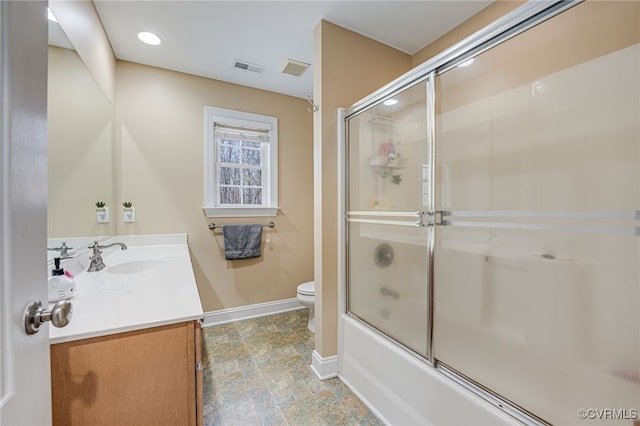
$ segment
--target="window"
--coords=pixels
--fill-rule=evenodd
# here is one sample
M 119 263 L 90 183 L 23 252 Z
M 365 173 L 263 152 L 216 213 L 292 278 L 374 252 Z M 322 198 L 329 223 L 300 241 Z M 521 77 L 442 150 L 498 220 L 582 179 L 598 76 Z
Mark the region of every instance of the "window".
M 205 106 L 205 215 L 210 217 L 276 216 L 278 203 L 277 192 L 277 118 L 254 114 Z

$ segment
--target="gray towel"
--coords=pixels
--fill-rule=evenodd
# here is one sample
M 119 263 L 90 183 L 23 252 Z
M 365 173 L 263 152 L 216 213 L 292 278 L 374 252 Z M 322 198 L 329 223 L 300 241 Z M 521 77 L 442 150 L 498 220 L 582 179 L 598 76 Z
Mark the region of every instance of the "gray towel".
M 223 230 L 225 253 L 225 260 L 252 258 L 261 256 L 262 225 L 258 224 L 249 224 L 245 225 L 224 225 Z

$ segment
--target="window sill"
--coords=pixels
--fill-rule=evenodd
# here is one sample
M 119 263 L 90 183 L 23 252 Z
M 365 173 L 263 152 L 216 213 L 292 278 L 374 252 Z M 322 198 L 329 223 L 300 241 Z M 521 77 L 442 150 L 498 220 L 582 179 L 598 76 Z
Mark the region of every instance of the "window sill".
M 203 207 L 203 211 L 206 217 L 275 217 L 279 209 L 278 207 Z

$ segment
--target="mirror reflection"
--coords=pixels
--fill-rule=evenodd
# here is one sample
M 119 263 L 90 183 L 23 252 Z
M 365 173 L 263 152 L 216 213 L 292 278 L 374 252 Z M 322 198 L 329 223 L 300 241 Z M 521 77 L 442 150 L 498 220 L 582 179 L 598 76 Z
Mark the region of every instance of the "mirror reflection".
M 48 248 L 61 247 L 62 241 L 74 249 L 82 248 L 94 240 L 113 235 L 115 231 L 114 203 L 114 109 L 69 41 L 59 24 L 49 21 L 48 107 Z M 104 202 L 110 209 L 109 222 L 98 222 L 105 219 L 104 211 L 97 212 L 96 202 Z M 49 258 L 59 256 L 61 252 L 49 250 Z

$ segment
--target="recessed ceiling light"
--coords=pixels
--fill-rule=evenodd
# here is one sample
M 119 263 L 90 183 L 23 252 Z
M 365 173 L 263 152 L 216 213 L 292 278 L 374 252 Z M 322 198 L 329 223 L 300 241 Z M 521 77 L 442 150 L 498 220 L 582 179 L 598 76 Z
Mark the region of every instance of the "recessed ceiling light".
M 458 65 L 458 67 L 466 67 L 470 65 L 475 61 L 473 60 L 475 59 L 471 58 L 467 60 Z
M 51 8 L 47 8 L 48 16 L 48 20 L 57 23 L 58 21 L 50 9 Z
M 139 32 L 138 34 L 138 38 L 143 42 L 150 45 L 157 45 L 161 44 L 161 40 L 158 36 L 153 33 L 149 32 Z
M 399 102 L 395 99 L 388 99 L 384 101 L 383 104 L 387 106 L 391 106 L 396 104 Z

